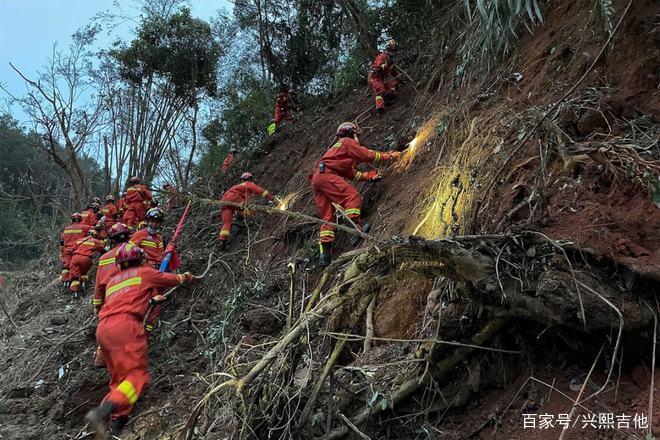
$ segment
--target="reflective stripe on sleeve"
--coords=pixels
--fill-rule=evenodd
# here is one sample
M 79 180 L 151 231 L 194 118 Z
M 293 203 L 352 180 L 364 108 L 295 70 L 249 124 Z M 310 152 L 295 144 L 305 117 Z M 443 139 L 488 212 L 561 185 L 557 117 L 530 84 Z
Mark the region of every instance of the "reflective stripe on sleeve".
M 359 171 L 356 171 L 356 173 L 354 179 L 355 181 L 359 181 L 363 173 Z
M 99 260 L 99 267 L 111 264 L 114 264 L 116 261 L 114 257 L 110 258 L 104 259 Z
M 358 208 L 349 208 L 351 209 L 346 209 L 345 212 L 347 216 L 350 215 L 355 215 L 359 216 L 360 214 L 360 209 Z
M 117 390 L 124 394 L 131 405 L 132 405 L 136 402 L 138 397 L 135 389 L 131 382 L 125 380 L 121 382 L 117 388 Z

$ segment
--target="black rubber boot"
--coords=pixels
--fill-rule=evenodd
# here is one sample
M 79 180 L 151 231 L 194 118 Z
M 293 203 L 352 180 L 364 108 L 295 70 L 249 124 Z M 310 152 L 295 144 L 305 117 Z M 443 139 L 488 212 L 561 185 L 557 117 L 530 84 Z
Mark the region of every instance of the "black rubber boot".
M 104 401 L 98 406 L 87 413 L 85 419 L 88 423 L 91 430 L 96 434 L 95 438 L 99 440 L 104 440 L 108 438 L 108 421 L 112 412 L 116 409 L 116 405 L 108 401 Z
M 320 243 L 319 246 L 320 250 L 319 259 L 319 265 L 322 267 L 326 267 L 330 265 L 332 261 L 331 248 L 331 243 Z
M 129 416 L 121 416 L 111 421 L 110 428 L 110 433 L 116 436 L 118 435 L 128 422 L 129 420 Z

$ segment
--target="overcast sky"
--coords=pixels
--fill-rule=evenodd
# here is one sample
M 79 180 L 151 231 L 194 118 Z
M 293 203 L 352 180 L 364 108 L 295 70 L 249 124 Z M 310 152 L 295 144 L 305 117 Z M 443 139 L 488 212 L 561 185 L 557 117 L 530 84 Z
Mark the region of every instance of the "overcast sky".
M 9 61 L 29 77 L 34 78 L 37 72 L 47 61 L 52 53 L 54 43 L 63 48 L 67 47 L 71 40 L 71 36 L 77 29 L 86 24 L 98 13 L 107 10 L 116 11 L 115 1 L 119 3 L 125 15 L 137 17 L 139 12 L 135 1 L 131 0 L 0 0 L 0 82 L 16 96 L 22 96 L 26 89 L 24 83 L 10 66 Z M 188 0 L 193 15 L 205 19 L 216 15 L 219 9 L 231 10 L 232 6 L 228 0 Z M 128 39 L 136 23 L 128 22 L 109 35 L 104 32 L 99 38 L 99 44 L 109 43 L 117 38 Z M 17 119 L 22 120 L 22 114 L 18 108 L 13 107 L 12 112 Z M 5 100 L 6 94 L 0 90 L 0 99 Z M 4 111 L 7 107 L 3 105 L 0 111 Z

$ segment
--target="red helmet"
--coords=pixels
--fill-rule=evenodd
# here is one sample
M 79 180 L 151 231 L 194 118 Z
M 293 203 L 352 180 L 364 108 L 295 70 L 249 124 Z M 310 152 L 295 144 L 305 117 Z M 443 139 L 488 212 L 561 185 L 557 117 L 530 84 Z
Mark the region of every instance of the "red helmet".
M 145 216 L 145 220 L 147 221 L 152 220 L 156 220 L 163 221 L 164 219 L 164 215 L 163 211 L 159 208 L 155 207 L 148 210 Z
M 337 130 L 336 135 L 338 137 L 352 137 L 355 135 L 361 136 L 363 133 L 362 129 L 354 123 L 350 122 L 345 122 L 340 124 Z
M 90 237 L 96 238 L 98 237 L 98 233 L 96 229 L 90 229 L 87 233 L 87 235 L 92 236 Z
M 76 212 L 76 213 L 71 214 L 71 220 L 74 222 L 80 222 L 82 221 L 82 217 L 81 214 Z
M 128 183 L 131 185 L 141 183 L 141 179 L 140 178 L 136 176 L 133 176 L 129 178 Z
M 116 253 L 115 260 L 116 264 L 125 267 L 129 265 L 141 262 L 144 256 L 144 253 L 142 249 L 136 245 L 130 242 L 126 242 L 120 246 Z
M 109 229 L 108 234 L 110 238 L 116 241 L 126 241 L 129 236 L 131 231 L 125 224 L 121 223 L 116 223 Z
M 249 181 L 253 180 L 253 175 L 249 172 L 244 172 L 240 177 L 241 180 L 244 181 Z
M 107 195 L 105 199 L 107 203 L 108 202 L 114 202 L 115 200 L 115 199 L 114 195 L 110 194 L 108 195 Z

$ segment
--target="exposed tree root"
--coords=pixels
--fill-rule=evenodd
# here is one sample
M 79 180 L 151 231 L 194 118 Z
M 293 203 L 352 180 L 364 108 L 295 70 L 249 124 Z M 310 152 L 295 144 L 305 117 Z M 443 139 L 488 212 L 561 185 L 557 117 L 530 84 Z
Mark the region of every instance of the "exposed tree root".
M 480 307 L 477 324 L 463 341 L 447 344 L 437 340 L 428 354 L 426 367 L 404 373 L 395 381 L 398 385 L 387 391 L 388 403 L 383 405 L 358 405 L 363 408 L 343 421 L 338 414 L 347 412 L 339 407 L 330 411 L 323 439 L 338 439 L 356 428 L 362 433 L 364 424 L 375 415 L 405 401 L 418 391 L 432 384 L 435 388 L 447 386 L 460 370 L 458 366 L 474 357 L 475 351 L 496 337 L 507 324 L 520 320 L 573 329 L 580 334 L 602 337 L 617 329 L 619 333 L 613 349 L 615 357 L 622 333 L 650 327 L 654 321 L 653 310 L 643 306 L 640 296 L 649 294 L 643 283 L 654 281 L 643 279 L 639 291 L 631 291 L 619 278 L 619 274 L 628 270 L 610 261 L 594 258 L 573 247 L 555 242 L 538 233 L 525 233 L 514 236 L 459 237 L 434 241 L 400 237 L 346 254 L 338 259 L 323 273 L 303 313 L 286 331 L 275 345 L 246 372 L 232 370 L 231 379 L 211 389 L 195 408 L 183 432 L 182 438 L 191 438 L 195 420 L 201 408 L 212 396 L 234 387 L 238 414 L 243 421 L 242 437 L 263 437 L 264 428 L 272 435 L 290 436 L 289 426 L 298 426 L 297 436 L 313 435 L 315 418 L 323 413 L 316 407 L 327 379 L 332 375 L 349 335 L 341 334 L 323 366 L 317 369 L 310 362 L 304 370 L 312 373 L 311 387 L 296 384 L 294 378 L 304 354 L 311 360 L 316 350 L 311 342 L 318 339 L 318 324 L 340 309 L 346 316 L 343 327 L 349 333 L 363 318 L 365 312 L 382 287 L 409 278 L 435 279 L 442 276 L 451 279 L 459 288 L 458 293 Z M 470 393 L 463 391 L 448 399 L 444 408 L 464 402 Z

